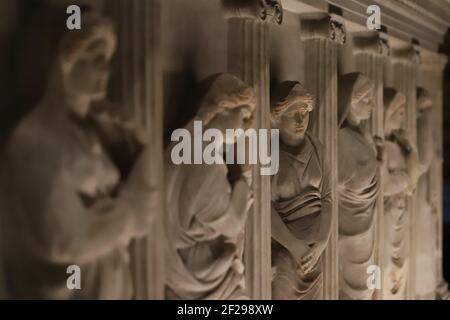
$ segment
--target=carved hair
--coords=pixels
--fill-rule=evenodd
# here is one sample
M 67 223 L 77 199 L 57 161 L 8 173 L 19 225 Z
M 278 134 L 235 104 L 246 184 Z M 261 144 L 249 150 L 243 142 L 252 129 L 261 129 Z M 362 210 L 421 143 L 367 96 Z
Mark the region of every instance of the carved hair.
M 405 107 L 406 100 L 406 96 L 395 89 L 391 88 L 385 88 L 384 91 L 384 97 L 385 117 L 385 121 L 386 123 L 399 107 Z
M 423 110 L 424 110 L 428 109 L 432 107 L 433 101 L 431 95 L 426 89 L 419 87 L 417 90 L 417 108 Z
M 361 73 L 356 72 L 354 73 L 350 73 L 340 76 L 339 80 L 338 101 L 338 112 L 339 126 L 342 126 L 349 114 L 351 105 L 356 103 L 360 101 L 368 92 L 374 89 L 374 85 L 372 81 Z
M 109 45 L 110 54 L 112 55 L 116 45 L 116 38 L 113 25 L 109 20 L 94 13 L 91 12 L 84 15 L 83 17 L 81 30 L 73 30 L 66 32 L 61 41 L 60 46 L 60 57 L 62 60 L 64 70 L 70 68 L 82 52 L 84 52 L 89 46 L 91 44 L 97 40 L 106 40 Z
M 256 105 L 256 98 L 253 89 L 251 88 L 235 76 L 228 74 L 217 74 L 204 79 L 200 84 L 200 97 L 199 99 L 200 107 L 197 113 L 197 118 L 203 121 L 203 125 L 207 125 L 216 115 L 221 113 L 228 109 L 233 109 L 245 105 L 251 108 L 252 112 L 254 112 Z
M 311 112 L 314 108 L 315 101 L 313 96 L 304 88 L 302 84 L 296 81 L 285 81 L 280 84 L 277 88 L 272 96 L 271 101 L 271 116 L 273 120 L 277 119 L 290 107 L 294 105 L 299 105 L 299 107 L 303 106 L 307 108 L 308 112 Z

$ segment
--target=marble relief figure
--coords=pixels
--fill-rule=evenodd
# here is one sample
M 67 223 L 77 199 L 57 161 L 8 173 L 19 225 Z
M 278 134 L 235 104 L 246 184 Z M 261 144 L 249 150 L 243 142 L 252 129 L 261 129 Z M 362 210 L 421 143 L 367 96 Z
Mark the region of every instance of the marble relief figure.
M 385 115 L 385 137 L 386 165 L 383 172 L 384 182 L 384 208 L 385 212 L 384 221 L 384 247 L 383 276 L 384 299 L 391 300 L 403 300 L 407 298 L 406 286 L 408 277 L 407 226 L 408 221 L 407 198 L 415 188 L 417 180 L 417 154 L 415 147 L 410 141 L 403 128 L 405 120 L 406 104 L 406 96 L 392 88 L 385 88 L 384 93 Z
M 374 292 L 367 287 L 367 268 L 374 264 L 375 230 L 374 206 L 380 189 L 380 172 L 379 167 L 383 160 L 383 146 L 380 138 L 372 137 L 365 121 L 369 119 L 374 108 L 373 100 L 374 88 L 373 82 L 360 73 L 350 73 L 340 77 L 339 82 L 338 107 L 339 126 L 338 139 L 338 169 L 339 233 L 339 299 L 364 300 L 371 300 Z
M 44 98 L 31 112 L 22 119 L 12 134 L 1 157 L 0 176 L 0 195 L 1 242 L 2 269 L 6 276 L 3 283 L 8 299 L 131 299 L 133 293 L 127 247 L 131 239 L 145 236 L 152 220 L 152 198 L 155 190 L 150 180 L 149 167 L 151 151 L 147 149 L 138 128 L 127 125 L 105 107 L 109 105 L 104 99 L 109 76 L 109 64 L 116 47 L 116 37 L 110 22 L 92 14 L 86 14 L 83 18 L 83 30 L 66 32 L 62 38 Z M 70 290 L 67 286 L 67 267 L 75 264 L 81 269 L 81 290 Z M 119 145 L 130 146 L 128 161 L 115 161 L 120 158 L 125 159 L 126 149 L 121 147 L 121 158 L 112 151 Z M 97 111 L 93 112 L 93 104 L 98 104 Z
M 299 82 L 288 81 L 280 84 L 272 96 L 271 101 L 271 110 L 272 128 L 280 130 L 280 148 L 279 152 L 280 164 L 279 172 L 272 177 L 271 185 L 272 191 L 272 268 L 273 272 L 272 287 L 272 298 L 282 300 L 323 299 L 323 281 L 322 256 L 330 236 L 331 228 L 331 201 L 330 172 L 324 158 L 323 148 L 320 142 L 307 132 L 309 121 L 309 115 L 314 107 L 314 98 Z
M 175 164 L 171 156 L 175 146 L 171 144 L 167 150 L 165 162 L 167 209 L 165 220 L 167 241 L 166 260 L 166 299 L 246 299 L 244 276 L 244 268 L 242 259 L 246 218 L 253 199 L 250 186 L 246 178 L 248 173 L 243 165 L 240 174 L 231 179 L 227 165 L 218 163 L 210 164 Z M 185 133 L 191 137 L 195 136 L 194 121 L 202 121 L 203 130 L 213 129 L 218 131 L 220 136 L 225 137 L 223 141 L 214 141 L 223 149 L 234 145 L 238 136 L 225 136 L 226 129 L 245 129 L 250 126 L 256 104 L 256 98 L 252 89 L 237 78 L 228 74 L 216 74 L 202 81 L 200 85 L 198 101 L 199 108 L 196 117 L 185 126 Z M 192 157 L 198 151 L 193 146 Z M 205 151 L 203 147 L 200 152 Z
M 434 270 L 436 270 L 436 259 L 435 254 L 437 239 L 437 229 L 438 223 L 436 210 L 433 206 L 431 201 L 429 173 L 433 160 L 435 149 L 435 145 L 433 139 L 432 116 L 432 99 L 430 94 L 424 88 L 417 88 L 417 133 L 420 179 L 418 183 L 416 208 L 416 229 L 417 233 L 416 248 L 416 298 L 421 299 L 435 299 L 435 290 L 438 284 Z

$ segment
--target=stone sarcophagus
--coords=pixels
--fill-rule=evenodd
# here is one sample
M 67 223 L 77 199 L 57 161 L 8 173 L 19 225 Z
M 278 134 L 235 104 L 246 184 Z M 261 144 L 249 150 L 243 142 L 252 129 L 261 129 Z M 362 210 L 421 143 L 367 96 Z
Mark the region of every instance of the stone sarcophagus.
M 450 3 L 446 1 L 380 0 L 119 0 L 27 1 L 2 0 L 0 6 L 0 88 L 3 97 L 0 121 L 0 299 L 137 299 L 378 300 L 449 299 L 448 286 L 443 274 L 443 71 L 448 59 L 438 52 L 450 23 Z

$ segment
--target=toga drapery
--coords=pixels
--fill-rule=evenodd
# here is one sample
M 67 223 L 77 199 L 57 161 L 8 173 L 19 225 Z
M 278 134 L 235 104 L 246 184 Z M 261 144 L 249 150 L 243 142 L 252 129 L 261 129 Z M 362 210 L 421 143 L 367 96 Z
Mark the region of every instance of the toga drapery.
M 339 202 L 339 278 L 340 299 L 363 300 L 371 300 L 374 290 L 368 288 L 367 283 L 368 276 L 367 271 L 369 266 L 374 264 L 374 247 L 375 243 L 374 214 L 375 203 L 380 190 L 378 163 L 373 142 L 370 138 L 351 128 L 345 126 L 340 129 L 338 134 L 339 152 L 338 160 L 339 170 L 338 196 Z
M 242 255 L 243 238 L 231 239 L 224 235 L 221 231 L 235 222 L 226 214 L 231 202 L 231 186 L 227 177 L 228 170 L 225 164 L 196 165 L 186 164 L 174 165 L 171 158 L 171 147 L 166 155 L 166 183 L 167 215 L 165 220 L 167 241 L 166 248 L 166 266 L 167 272 L 166 285 L 166 298 L 173 299 L 244 299 L 244 279 Z
M 324 165 L 322 149 L 320 142 L 306 133 L 304 142 L 295 155 L 284 149 L 281 143 L 280 148 L 280 167 L 278 173 L 272 177 L 272 203 L 275 209 L 289 229 L 296 237 L 310 243 L 314 242 L 321 222 L 321 213 L 331 210 L 331 193 L 328 167 Z M 272 239 L 272 255 L 273 277 L 272 285 L 273 299 L 287 300 L 304 299 L 322 299 L 323 293 L 322 259 L 320 259 L 312 271 L 304 275 L 288 250 Z

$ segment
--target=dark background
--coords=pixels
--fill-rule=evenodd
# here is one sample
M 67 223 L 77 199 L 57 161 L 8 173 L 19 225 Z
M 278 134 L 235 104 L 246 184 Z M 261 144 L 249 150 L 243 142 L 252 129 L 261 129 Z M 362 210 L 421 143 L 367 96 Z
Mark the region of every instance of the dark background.
M 450 281 L 450 64 L 447 64 L 444 77 L 444 119 L 443 118 L 444 124 L 444 253 L 444 275 L 447 281 Z M 445 41 L 442 47 L 441 52 L 447 55 L 450 62 L 450 29 L 446 33 Z

